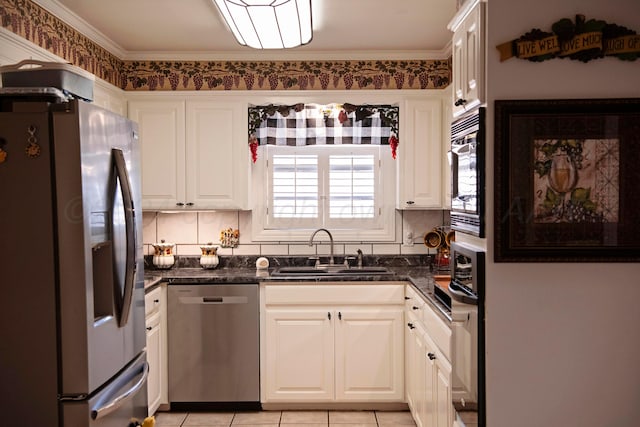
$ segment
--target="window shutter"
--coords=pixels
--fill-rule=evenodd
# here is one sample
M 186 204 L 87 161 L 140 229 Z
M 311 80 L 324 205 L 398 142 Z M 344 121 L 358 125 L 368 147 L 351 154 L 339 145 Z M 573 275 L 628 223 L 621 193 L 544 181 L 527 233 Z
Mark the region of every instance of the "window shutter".
M 293 154 L 291 155 L 274 155 L 272 162 L 272 208 L 273 218 L 317 218 L 319 212 L 318 155 L 307 155 Z
M 329 159 L 329 218 L 335 219 L 373 218 L 375 214 L 375 176 L 374 171 L 375 159 L 373 155 L 331 155 Z

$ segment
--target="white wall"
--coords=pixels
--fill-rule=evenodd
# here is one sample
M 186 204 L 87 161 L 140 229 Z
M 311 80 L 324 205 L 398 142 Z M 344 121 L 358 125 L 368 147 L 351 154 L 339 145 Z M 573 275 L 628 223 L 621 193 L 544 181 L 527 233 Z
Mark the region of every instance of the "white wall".
M 591 427 L 628 427 L 640 425 L 640 263 L 493 264 L 493 194 L 489 189 L 488 214 L 487 319 L 487 426 L 492 427 L 555 427 L 568 426 Z M 558 59 L 537 63 L 514 58 L 501 63 L 495 46 L 514 39 L 534 28 L 549 31 L 553 23 L 562 18 L 573 18 L 578 13 L 640 31 L 640 0 L 540 0 L 534 1 L 488 0 L 487 86 L 488 90 L 488 188 L 493 189 L 493 100 L 501 99 L 640 97 L 640 61 L 626 62 L 613 58 L 595 60 L 588 63 Z

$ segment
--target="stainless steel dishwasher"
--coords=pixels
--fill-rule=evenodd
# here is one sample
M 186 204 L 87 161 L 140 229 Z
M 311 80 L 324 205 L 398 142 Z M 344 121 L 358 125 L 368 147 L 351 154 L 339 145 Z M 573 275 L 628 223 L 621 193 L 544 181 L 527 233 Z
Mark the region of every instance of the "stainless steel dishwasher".
M 168 286 L 168 394 L 171 410 L 226 409 L 248 410 L 260 409 L 259 370 L 259 293 L 257 284 L 175 284 Z

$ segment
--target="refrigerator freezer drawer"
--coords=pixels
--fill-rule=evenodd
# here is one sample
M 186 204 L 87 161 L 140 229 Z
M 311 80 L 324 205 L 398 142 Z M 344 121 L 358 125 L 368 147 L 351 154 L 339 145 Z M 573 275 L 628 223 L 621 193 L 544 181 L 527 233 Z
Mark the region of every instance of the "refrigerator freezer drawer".
M 61 401 L 63 422 L 61 426 L 68 427 L 121 427 L 130 425 L 133 420 L 138 420 L 141 424 L 147 415 L 147 389 L 146 384 L 148 373 L 148 364 L 146 358 L 146 352 L 142 351 L 138 357 L 127 366 L 124 370 L 97 393 L 89 399 L 76 401 L 71 400 Z

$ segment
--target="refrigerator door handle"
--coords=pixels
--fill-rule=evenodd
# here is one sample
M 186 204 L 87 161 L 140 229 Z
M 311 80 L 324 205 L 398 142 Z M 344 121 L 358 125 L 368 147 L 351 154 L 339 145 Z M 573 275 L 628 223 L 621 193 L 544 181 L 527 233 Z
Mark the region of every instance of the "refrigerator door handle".
M 133 397 L 143 386 L 147 381 L 149 370 L 149 366 L 146 357 L 146 352 L 143 351 L 139 357 L 131 365 L 126 371 L 122 372 L 118 378 L 106 388 L 104 397 L 97 402 L 95 407 L 91 409 L 91 419 L 96 420 L 105 416 L 114 411 L 124 404 L 127 400 Z M 122 391 L 123 388 L 138 375 L 140 375 L 138 381 L 130 387 Z
M 135 216 L 131 186 L 123 153 L 121 149 L 113 148 L 112 153 L 114 161 L 115 171 L 120 184 L 124 208 L 126 233 L 126 265 L 122 305 L 120 308 L 119 325 L 122 328 L 127 322 L 130 311 L 135 281 L 136 265 L 135 255 L 136 247 L 136 231 Z

